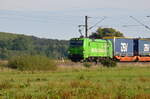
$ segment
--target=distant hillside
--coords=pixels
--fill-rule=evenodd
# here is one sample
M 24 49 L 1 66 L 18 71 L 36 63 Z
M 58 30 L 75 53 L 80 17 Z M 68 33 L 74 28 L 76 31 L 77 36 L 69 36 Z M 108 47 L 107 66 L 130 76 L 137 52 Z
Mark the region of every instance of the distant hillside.
M 16 34 L 1 32 L 0 33 L 0 59 L 6 59 L 13 56 L 26 54 L 35 55 L 42 55 L 47 56 L 51 58 L 58 58 L 67 57 L 67 53 L 68 45 L 69 42 L 66 40 L 58 40 L 48 39 L 38 38 L 33 36 L 29 36 Z

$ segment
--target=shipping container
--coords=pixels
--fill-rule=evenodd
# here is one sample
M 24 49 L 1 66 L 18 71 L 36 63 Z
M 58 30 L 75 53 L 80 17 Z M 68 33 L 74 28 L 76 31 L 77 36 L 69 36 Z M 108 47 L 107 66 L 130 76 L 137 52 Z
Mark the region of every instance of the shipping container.
M 119 37 L 106 37 L 103 39 L 108 39 L 112 41 L 113 45 L 114 53 L 113 51 L 114 56 L 134 56 L 134 46 L 133 39 L 129 38 Z
M 150 40 L 144 39 L 135 39 L 134 42 L 134 54 L 138 56 L 138 61 L 150 61 Z
M 138 42 L 138 52 L 139 56 L 150 56 L 150 41 L 142 39 L 139 39 Z
M 106 37 L 102 39 L 107 39 L 112 41 L 113 45 L 113 52 L 114 58 L 120 61 L 135 61 L 137 58 L 137 56 L 134 56 L 134 40 L 131 38 L 117 37 Z

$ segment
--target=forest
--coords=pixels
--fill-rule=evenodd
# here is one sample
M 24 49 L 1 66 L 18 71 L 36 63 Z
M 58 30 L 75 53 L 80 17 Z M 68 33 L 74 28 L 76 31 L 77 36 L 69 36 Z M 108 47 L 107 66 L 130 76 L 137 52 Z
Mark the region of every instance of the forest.
M 8 59 L 14 56 L 23 55 L 37 55 L 46 56 L 50 58 L 60 59 L 61 58 L 66 58 L 67 56 L 67 51 L 69 43 L 69 41 L 65 40 L 50 39 L 40 38 L 33 36 L 29 36 L 18 34 L 2 32 L 0 32 L 0 59 Z

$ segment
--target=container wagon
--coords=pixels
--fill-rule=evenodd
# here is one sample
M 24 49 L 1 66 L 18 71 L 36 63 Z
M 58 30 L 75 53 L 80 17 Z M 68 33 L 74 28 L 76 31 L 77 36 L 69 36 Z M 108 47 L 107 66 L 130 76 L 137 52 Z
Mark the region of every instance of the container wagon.
M 135 44 L 134 49 L 135 51 L 134 52 L 137 57 L 137 60 L 140 61 L 150 61 L 150 40 L 146 39 L 134 39 L 134 46 Z
M 119 61 L 136 61 L 137 60 L 137 56 L 135 56 L 134 51 L 134 40 L 130 38 L 120 37 L 105 37 L 102 39 L 106 39 L 111 41 L 113 45 L 113 55 L 114 59 L 118 60 Z

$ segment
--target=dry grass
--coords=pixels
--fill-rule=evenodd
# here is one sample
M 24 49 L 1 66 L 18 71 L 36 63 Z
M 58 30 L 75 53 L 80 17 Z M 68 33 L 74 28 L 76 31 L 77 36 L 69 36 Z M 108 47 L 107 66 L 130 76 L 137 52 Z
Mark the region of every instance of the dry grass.
M 150 77 L 139 77 L 138 81 L 139 80 L 141 82 L 149 82 L 150 84 Z
M 117 65 L 119 67 L 150 67 L 150 62 L 118 62 Z M 64 66 L 67 67 L 65 66 L 70 67 L 70 66 L 73 67 L 79 67 L 84 65 L 84 64 L 79 62 L 75 63 L 76 62 L 72 62 L 69 60 L 62 60 L 64 61 L 60 60 L 56 60 L 57 64 L 57 65 L 61 67 L 61 66 L 64 67 Z M 102 66 L 99 62 L 98 64 L 92 63 L 92 65 L 91 63 L 92 67 L 102 67 Z
M 150 67 L 150 62 L 119 62 L 118 65 L 118 67 Z
M 133 99 L 150 99 L 150 94 L 148 94 L 142 93 L 144 94 L 140 93 L 142 94 L 138 94 L 133 97 Z
M 3 81 L 1 81 L 0 84 L 0 90 L 7 89 L 13 88 L 12 87 L 13 85 L 9 82 L 11 81 L 5 80 Z

